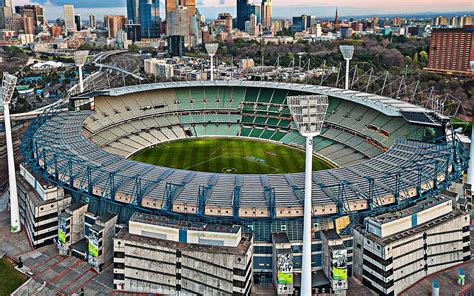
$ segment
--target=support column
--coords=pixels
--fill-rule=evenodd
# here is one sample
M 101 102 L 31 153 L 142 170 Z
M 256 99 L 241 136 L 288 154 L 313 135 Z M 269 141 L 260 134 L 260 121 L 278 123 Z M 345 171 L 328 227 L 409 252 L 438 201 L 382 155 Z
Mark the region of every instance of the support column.
M 4 104 L 4 111 L 5 129 L 7 149 L 8 172 L 9 178 L 10 207 L 11 223 L 11 232 L 14 233 L 19 232 L 21 229 L 19 213 L 19 206 L 17 190 L 16 175 L 14 159 L 14 154 L 12 138 L 12 134 L 10 117 L 9 104 Z
M 84 91 L 83 79 L 82 66 L 78 66 L 79 78 L 80 93 L 83 93 Z
M 469 157 L 470 157 L 468 165 L 468 170 L 466 183 L 471 185 L 471 187 L 474 187 L 474 124 L 471 133 L 471 141 Z
M 348 59 L 346 59 L 346 66 L 345 83 L 345 88 L 346 90 L 349 89 L 349 74 L 350 60 Z
M 210 55 L 211 71 L 211 81 L 214 81 L 214 66 L 213 59 L 213 55 Z
M 305 173 L 305 188 L 304 211 L 303 243 L 302 266 L 301 289 L 301 295 L 311 295 L 312 288 L 311 267 L 311 249 L 312 237 L 311 233 L 312 229 L 312 222 L 311 218 L 312 214 L 312 180 L 313 136 L 306 136 L 306 150 Z

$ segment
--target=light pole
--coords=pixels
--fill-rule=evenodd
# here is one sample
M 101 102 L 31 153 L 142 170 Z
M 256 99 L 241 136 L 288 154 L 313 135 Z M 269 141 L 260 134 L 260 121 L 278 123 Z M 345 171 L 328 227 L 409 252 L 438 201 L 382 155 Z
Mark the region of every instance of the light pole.
M 304 221 L 303 230 L 303 246 L 302 265 L 301 288 L 301 295 L 311 295 L 312 286 L 311 271 L 311 262 L 312 224 L 311 220 L 312 214 L 312 168 L 313 146 L 313 137 L 320 135 L 326 113 L 328 106 L 328 97 L 324 95 L 304 95 L 302 96 L 291 96 L 287 98 L 289 108 L 300 134 L 306 137 L 306 150 L 305 173 Z
M 13 233 L 19 232 L 21 229 L 19 214 L 19 208 L 17 190 L 13 147 L 11 126 L 9 106 L 12 98 L 17 80 L 18 78 L 5 72 L 3 75 L 3 79 L 0 94 L 0 101 L 3 101 L 4 113 L 7 155 L 9 182 L 10 199 L 11 231 Z
M 211 81 L 214 81 L 214 71 L 213 58 L 217 51 L 218 47 L 218 43 L 206 43 L 205 46 L 207 52 L 210 58 L 211 68 Z
M 78 51 L 74 53 L 74 58 L 75 64 L 78 68 L 79 76 L 79 81 L 80 93 L 83 93 L 84 89 L 83 80 L 82 68 L 85 64 L 86 61 L 89 54 L 89 51 Z
M 339 47 L 344 59 L 346 60 L 346 66 L 345 85 L 345 89 L 349 89 L 349 77 L 350 61 L 353 57 L 354 51 L 354 46 L 350 45 L 340 45 Z

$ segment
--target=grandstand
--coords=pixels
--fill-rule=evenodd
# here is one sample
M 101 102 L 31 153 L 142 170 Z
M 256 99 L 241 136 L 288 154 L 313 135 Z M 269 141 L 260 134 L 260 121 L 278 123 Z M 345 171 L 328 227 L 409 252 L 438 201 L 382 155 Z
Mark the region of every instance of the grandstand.
M 23 156 L 37 174 L 73 193 L 75 199 L 89 201 L 91 211 L 99 213 L 109 211 L 119 214 L 121 222 L 126 221 L 135 210 L 162 215 L 177 215 L 189 219 L 206 219 L 247 225 L 256 242 L 271 242 L 271 234 L 284 223 L 291 240 L 301 239 L 304 189 L 304 173 L 260 175 L 225 174 L 198 172 L 150 165 L 127 159 L 133 154 L 147 147 L 182 139 L 211 136 L 258 139 L 304 149 L 305 139 L 297 132 L 286 103 L 286 96 L 305 94 L 324 94 L 329 96 L 329 106 L 321 135 L 314 139 L 314 153 L 335 165 L 334 169 L 313 172 L 312 209 L 314 220 L 321 224 L 338 217 L 349 215 L 352 222 L 365 214 L 402 206 L 430 196 L 447 187 L 452 180 L 459 178 L 466 165 L 466 153 L 457 141 L 446 142 L 445 127 L 429 110 L 389 98 L 349 90 L 293 84 L 241 81 L 213 81 L 152 84 L 121 88 L 91 94 L 91 100 L 71 100 L 71 111 L 59 114 L 46 114 L 32 123 L 22 143 Z M 433 120 L 430 124 L 411 121 L 403 112 L 422 114 Z

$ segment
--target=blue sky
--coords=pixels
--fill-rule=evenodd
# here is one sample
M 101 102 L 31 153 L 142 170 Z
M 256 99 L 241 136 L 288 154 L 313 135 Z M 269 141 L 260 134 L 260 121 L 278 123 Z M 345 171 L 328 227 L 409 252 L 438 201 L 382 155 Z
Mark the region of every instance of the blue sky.
M 305 13 L 315 15 L 321 17 L 334 15 L 335 4 L 339 5 L 339 15 L 379 14 L 402 13 L 466 11 L 474 11 L 474 0 L 387 0 L 383 1 L 377 0 L 340 0 L 336 1 L 332 0 L 273 0 L 274 11 L 273 13 L 275 17 L 285 17 L 289 18 L 292 16 Z M 94 14 L 100 18 L 104 15 L 126 15 L 125 0 L 13 0 L 13 5 L 20 5 L 30 3 L 39 3 L 45 7 L 45 14 L 48 19 L 55 19 L 63 15 L 62 5 L 69 4 L 75 5 L 76 13 L 80 13 L 85 19 L 90 14 Z M 235 4 L 236 0 L 197 0 L 200 11 L 209 18 L 215 18 L 219 12 L 229 12 L 235 16 Z M 164 6 L 164 0 L 160 0 L 162 8 Z M 256 2 L 260 0 L 253 0 Z

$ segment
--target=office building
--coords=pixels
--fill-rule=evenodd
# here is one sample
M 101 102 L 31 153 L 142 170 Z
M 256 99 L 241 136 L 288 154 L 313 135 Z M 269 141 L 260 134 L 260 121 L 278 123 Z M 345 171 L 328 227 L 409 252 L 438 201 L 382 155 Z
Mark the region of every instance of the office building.
M 247 31 L 250 36 L 259 36 L 260 32 L 259 31 L 259 24 L 257 21 L 257 17 L 255 14 L 251 14 L 249 18 Z
M 251 235 L 244 235 L 240 226 L 228 226 L 219 224 L 179 221 L 164 217 L 159 217 L 145 214 L 135 213 L 129 221 L 129 227 L 122 229 L 114 240 L 114 289 L 140 293 L 142 292 L 172 295 L 177 293 L 186 295 L 194 293 L 205 295 L 249 295 L 252 287 L 252 267 L 253 239 Z
M 20 172 L 17 178 L 17 184 L 20 213 L 20 221 L 23 225 L 29 240 L 34 248 L 38 248 L 53 243 L 58 235 L 58 216 L 71 202 L 71 197 L 64 194 L 64 188 L 53 186 L 32 174 L 25 165 L 20 165 Z
M 78 32 L 82 30 L 82 23 L 80 14 L 76 14 L 74 17 L 74 21 L 76 26 L 76 31 Z
M 125 16 L 107 16 L 106 23 L 107 23 L 108 35 L 109 38 L 116 38 L 119 31 L 125 29 L 127 22 L 127 20 Z
M 428 199 L 408 208 L 398 211 L 365 218 L 364 225 L 356 225 L 354 229 L 353 273 L 364 285 L 380 295 L 397 295 L 402 291 L 428 275 L 463 262 L 470 260 L 470 215 L 453 207 L 453 201 L 443 196 Z
M 170 12 L 167 16 L 167 31 L 169 36 L 183 36 L 185 44 L 189 44 L 190 28 L 187 7 L 179 6 L 174 11 Z
M 89 15 L 89 24 L 90 28 L 95 29 L 96 29 L 97 26 L 96 17 L 95 15 Z
M 449 19 L 450 18 L 446 17 L 438 16 L 440 17 L 433 18 L 432 21 L 432 25 L 438 27 L 444 27 L 449 25 Z
M 10 19 L 12 18 L 13 14 L 12 4 L 11 0 L 0 0 L 0 29 L 6 29 L 6 27 Z
M 252 14 L 256 16 L 256 22 L 257 24 L 261 24 L 262 23 L 261 18 L 262 14 L 261 13 L 261 6 L 257 4 L 250 4 L 248 5 L 248 9 L 249 21 Z
M 306 15 L 302 15 L 298 17 L 293 17 L 293 19 L 292 30 L 295 32 L 299 32 L 306 31 L 308 27 L 308 16 Z
M 179 57 L 183 56 L 184 54 L 185 43 L 184 42 L 184 36 L 178 35 L 172 35 L 168 36 L 168 55 L 172 57 L 178 56 Z
M 74 6 L 72 5 L 64 5 L 64 14 L 65 30 L 67 33 L 72 32 L 74 32 L 76 29 L 77 28 L 75 22 Z
M 150 39 L 159 38 L 161 33 L 160 27 L 161 23 L 159 0 L 127 0 L 127 16 L 129 24 L 137 26 L 133 29 L 140 29 L 140 38 L 145 38 Z M 127 36 L 132 40 L 136 39 L 137 34 L 134 34 L 134 36 Z
M 472 75 L 470 64 L 471 61 L 474 61 L 474 27 L 468 27 L 461 28 L 434 28 L 431 34 L 428 65 L 425 69 L 429 71 L 448 74 L 468 75 Z
M 237 0 L 237 15 L 236 26 L 239 30 L 244 31 L 245 29 L 245 22 L 249 21 L 249 16 L 248 11 L 249 1 L 247 0 Z
M 353 31 L 351 27 L 345 26 L 341 26 L 340 29 L 341 37 L 344 38 L 351 38 L 353 33 Z
M 262 0 L 261 7 L 261 18 L 262 26 L 267 29 L 271 28 L 272 10 L 272 0 Z
M 16 6 L 15 8 L 15 12 L 23 17 L 27 16 L 31 18 L 34 29 L 38 28 L 38 26 L 44 25 L 45 21 L 43 9 L 43 7 L 39 5 L 25 5 L 23 6 Z
M 222 22 L 224 26 L 224 31 L 227 32 L 231 32 L 233 28 L 233 21 L 232 16 L 228 13 L 219 13 L 218 17 L 216 21 Z

